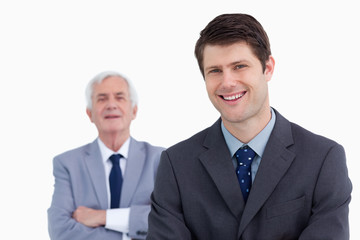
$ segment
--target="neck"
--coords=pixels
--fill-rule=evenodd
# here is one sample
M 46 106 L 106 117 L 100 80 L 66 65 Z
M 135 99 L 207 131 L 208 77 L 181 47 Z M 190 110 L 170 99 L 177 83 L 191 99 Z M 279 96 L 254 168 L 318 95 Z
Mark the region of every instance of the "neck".
M 104 144 L 105 144 L 105 146 L 112 150 L 112 151 L 117 152 L 128 138 L 130 137 L 130 134 L 128 133 L 109 133 L 107 134 L 99 134 L 99 137 Z
M 261 111 L 260 114 L 255 117 L 241 121 L 242 122 L 228 122 L 223 120 L 224 125 L 229 132 L 243 143 L 248 143 L 266 127 L 271 118 L 271 111 L 270 106 Z

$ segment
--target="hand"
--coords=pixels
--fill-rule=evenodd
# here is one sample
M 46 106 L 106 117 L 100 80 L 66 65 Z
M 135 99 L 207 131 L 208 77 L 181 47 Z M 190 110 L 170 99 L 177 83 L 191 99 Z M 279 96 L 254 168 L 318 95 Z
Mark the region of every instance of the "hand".
M 106 223 L 106 210 L 98 210 L 82 206 L 80 206 L 73 212 L 72 216 L 76 221 L 85 225 L 86 226 L 91 227 L 95 227 L 104 226 Z

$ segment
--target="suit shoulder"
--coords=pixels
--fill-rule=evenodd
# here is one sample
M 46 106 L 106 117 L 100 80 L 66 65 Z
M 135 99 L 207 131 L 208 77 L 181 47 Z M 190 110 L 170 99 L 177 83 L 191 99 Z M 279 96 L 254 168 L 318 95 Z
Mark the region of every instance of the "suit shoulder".
M 199 146 L 202 146 L 205 138 L 207 135 L 208 131 L 210 127 L 209 127 L 195 134 L 187 139 L 183 140 L 168 148 L 167 151 L 171 153 L 172 152 L 183 152 L 194 151 L 195 149 L 199 149 Z
M 132 139 L 132 140 L 134 143 L 135 144 L 142 148 L 143 148 L 148 152 L 159 152 L 161 153 L 164 149 L 165 151 L 165 148 L 161 146 L 156 146 L 148 142 L 144 141 L 139 141 L 133 138 Z
M 71 159 L 75 156 L 79 156 L 84 154 L 86 151 L 86 150 L 90 148 L 90 145 L 93 143 L 89 143 L 82 146 L 72 149 L 66 151 L 55 156 L 54 159 L 65 159 L 61 161 L 65 161 L 67 159 Z
M 291 126 L 293 135 L 295 142 L 297 141 L 301 142 L 306 145 L 309 145 L 313 147 L 320 147 L 330 148 L 334 146 L 340 145 L 335 141 L 331 139 L 321 135 L 317 134 L 302 127 L 297 124 L 291 122 Z

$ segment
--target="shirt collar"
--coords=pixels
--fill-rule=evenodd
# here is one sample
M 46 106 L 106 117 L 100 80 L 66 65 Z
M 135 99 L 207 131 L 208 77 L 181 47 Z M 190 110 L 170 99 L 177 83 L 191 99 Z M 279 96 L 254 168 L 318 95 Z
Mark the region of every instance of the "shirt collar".
M 106 162 L 109 158 L 109 157 L 115 153 L 117 153 L 121 154 L 126 160 L 128 156 L 129 147 L 131 138 L 129 137 L 124 143 L 121 147 L 117 152 L 115 152 L 110 149 L 102 142 L 100 138 L 97 138 L 97 140 L 100 150 L 103 162 Z
M 274 127 L 276 119 L 276 116 L 274 111 L 271 107 L 271 118 L 270 120 L 263 130 L 257 135 L 247 144 L 242 143 L 242 142 L 232 135 L 225 127 L 222 121 L 221 124 L 221 128 L 227 145 L 231 154 L 231 156 L 233 156 L 237 150 L 245 145 L 247 145 L 253 149 L 256 153 L 258 156 L 262 157 L 264 151 L 268 140 Z

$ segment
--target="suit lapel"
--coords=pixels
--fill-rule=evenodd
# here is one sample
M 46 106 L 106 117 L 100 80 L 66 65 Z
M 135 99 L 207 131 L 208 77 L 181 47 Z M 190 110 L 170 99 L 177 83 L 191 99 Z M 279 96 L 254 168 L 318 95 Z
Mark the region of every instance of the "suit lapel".
M 90 178 L 94 187 L 98 201 L 100 204 L 101 209 L 106 209 L 108 208 L 108 204 L 107 189 L 105 180 L 106 178 L 105 173 L 104 166 L 102 162 L 102 158 L 99 147 L 96 139 L 95 141 L 90 144 L 88 148 L 88 149 L 85 150 L 85 155 L 84 159 L 90 176 Z
M 202 163 L 207 171 L 214 182 L 222 197 L 230 210 L 239 222 L 244 206 L 243 198 L 239 187 L 231 157 L 230 153 L 224 139 L 220 126 L 221 120 L 218 120 L 213 126 L 209 128 L 208 134 L 204 141 L 204 146 L 209 149 L 203 153 L 199 158 Z M 233 173 L 235 174 L 228 174 Z
M 246 205 L 241 220 L 239 230 L 239 236 L 241 235 L 245 228 L 264 204 L 290 166 L 295 156 L 295 154 L 287 149 L 287 147 L 293 144 L 293 140 L 292 136 L 290 123 L 277 112 L 276 113 L 276 117 L 277 119 L 272 133 L 269 139 L 266 147 L 257 173 Z
M 121 197 L 120 203 L 120 207 L 129 207 L 133 196 L 137 187 L 141 177 L 141 173 L 143 170 L 146 159 L 145 151 L 140 143 L 135 140 L 136 139 L 131 138 L 129 149 L 129 153 L 128 158 L 126 164 L 126 171 L 125 171 Z

